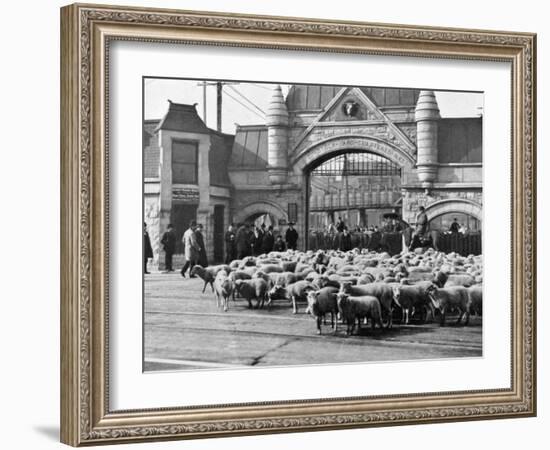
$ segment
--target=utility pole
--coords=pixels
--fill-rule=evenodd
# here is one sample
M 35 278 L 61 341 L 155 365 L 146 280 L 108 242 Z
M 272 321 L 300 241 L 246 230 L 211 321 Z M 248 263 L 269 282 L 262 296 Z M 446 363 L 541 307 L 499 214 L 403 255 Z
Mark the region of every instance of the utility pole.
M 240 84 L 236 82 L 226 82 L 220 81 L 214 82 L 204 81 L 197 84 L 198 86 L 202 86 L 203 90 L 203 121 L 206 123 L 207 120 L 206 91 L 207 86 L 216 86 L 217 127 L 217 131 L 222 132 L 222 112 L 223 90 L 223 85 L 227 85 Z
M 220 132 L 222 131 L 222 95 L 223 83 L 221 82 L 217 82 L 216 84 L 217 98 L 217 131 Z

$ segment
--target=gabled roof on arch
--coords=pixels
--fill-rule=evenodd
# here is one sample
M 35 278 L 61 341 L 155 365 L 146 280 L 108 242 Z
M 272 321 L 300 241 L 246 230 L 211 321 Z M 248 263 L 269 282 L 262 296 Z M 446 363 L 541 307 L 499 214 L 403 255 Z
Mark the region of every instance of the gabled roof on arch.
M 326 107 L 327 105 L 344 86 L 316 85 L 292 85 L 287 95 L 286 100 L 287 107 L 289 111 L 299 111 L 320 110 Z M 416 89 L 363 87 L 358 87 L 379 107 L 402 106 L 415 107 L 420 90 Z

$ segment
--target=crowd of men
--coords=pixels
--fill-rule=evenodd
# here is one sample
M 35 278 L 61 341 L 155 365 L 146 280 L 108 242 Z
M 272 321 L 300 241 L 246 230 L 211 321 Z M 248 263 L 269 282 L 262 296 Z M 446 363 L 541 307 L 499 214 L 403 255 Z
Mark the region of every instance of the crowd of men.
M 257 225 L 250 225 L 246 223 L 239 224 L 236 228 L 232 223 L 225 234 L 225 249 L 226 251 L 225 262 L 228 263 L 236 259 L 241 259 L 247 256 L 256 256 L 262 254 L 266 254 L 272 251 L 282 252 L 288 249 L 297 250 L 298 234 L 294 227 L 294 223 L 290 222 L 286 231 L 284 237 L 280 234 L 275 235 L 273 226 L 266 227 L 265 224 Z
M 275 235 L 273 226 L 267 227 L 263 224 L 256 226 L 245 223 L 239 224 L 236 228 L 232 223 L 225 234 L 226 263 L 249 256 L 255 256 L 273 251 L 281 252 L 288 249 L 297 250 L 298 234 L 292 221 L 283 236 L 279 234 Z M 203 267 L 208 267 L 208 262 L 202 224 L 198 224 L 192 219 L 181 240 L 183 245 L 185 262 L 181 270 L 181 274 L 184 278 L 192 269 L 198 263 Z M 168 224 L 166 232 L 162 235 L 161 242 L 165 255 L 165 273 L 173 272 L 173 257 L 175 253 L 178 240 L 172 224 Z M 149 259 L 154 257 L 146 223 L 144 223 L 144 273 L 148 274 L 147 265 Z
M 329 248 L 348 251 L 356 247 L 387 251 L 392 246 L 388 239 L 391 234 L 402 234 L 405 238 L 405 245 L 411 250 L 418 247 L 433 247 L 435 243 L 428 229 L 429 220 L 424 207 L 419 206 L 416 225 L 413 229 L 401 219 L 397 212 L 384 218 L 380 226 L 361 227 L 357 226 L 350 230 L 341 216 L 335 223 L 331 223 L 323 230 L 310 230 L 310 238 L 309 247 L 313 249 L 322 248 Z M 299 236 L 291 221 L 283 234 L 274 233 L 274 226 L 256 225 L 247 223 L 231 224 L 225 234 L 225 263 L 248 256 L 256 256 L 274 251 L 281 252 L 289 249 L 296 250 Z M 184 250 L 185 262 L 181 272 L 182 277 L 197 264 L 206 267 L 208 263 L 202 224 L 198 224 L 193 220 L 183 235 L 182 240 Z M 173 256 L 176 251 L 177 237 L 172 224 L 169 224 L 161 240 L 165 255 L 165 264 L 166 272 L 173 272 Z M 147 268 L 148 259 L 154 257 L 146 225 L 144 223 L 144 273 L 148 273 Z M 454 218 L 448 233 L 465 233 L 465 227 Z M 400 240 L 392 244 L 402 245 Z

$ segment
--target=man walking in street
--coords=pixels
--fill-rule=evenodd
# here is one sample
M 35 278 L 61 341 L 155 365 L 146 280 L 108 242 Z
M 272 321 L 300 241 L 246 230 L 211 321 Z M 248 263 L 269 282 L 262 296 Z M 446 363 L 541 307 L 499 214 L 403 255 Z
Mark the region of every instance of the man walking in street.
M 285 234 L 285 239 L 286 245 L 288 249 L 296 250 L 297 246 L 298 234 L 296 230 L 294 228 L 294 224 L 293 222 L 289 222 L 288 227 Z
M 199 255 L 199 245 L 198 245 L 195 233 L 196 227 L 197 225 L 195 220 L 191 220 L 189 228 L 185 232 L 183 236 L 182 241 L 184 245 L 185 263 L 181 270 L 182 277 L 186 277 L 184 276 L 188 268 L 191 271 L 193 267 L 197 264 Z
M 161 244 L 163 245 L 165 253 L 165 269 L 167 273 L 173 271 L 172 260 L 175 252 L 176 242 L 177 239 L 172 224 L 168 224 L 167 230 L 163 235 L 161 240 Z

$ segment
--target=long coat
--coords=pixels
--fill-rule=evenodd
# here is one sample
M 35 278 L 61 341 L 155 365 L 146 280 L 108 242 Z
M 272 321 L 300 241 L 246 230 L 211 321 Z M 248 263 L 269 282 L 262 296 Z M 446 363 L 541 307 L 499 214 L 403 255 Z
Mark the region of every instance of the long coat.
M 199 245 L 198 245 L 195 233 L 190 227 L 185 232 L 182 239 L 184 246 L 184 251 L 186 260 L 191 261 L 197 261 L 199 257 Z
M 208 262 L 207 257 L 204 240 L 203 234 L 199 231 L 196 231 L 195 233 L 198 246 L 199 246 L 199 253 L 198 262 L 201 266 L 205 267 L 208 266 Z
M 237 257 L 241 258 L 250 254 L 250 241 L 249 234 L 247 230 L 243 225 L 238 230 L 236 236 L 236 240 L 235 245 L 236 243 Z
M 146 230 L 144 233 L 144 258 L 152 258 L 153 256 L 153 252 L 148 232 Z
M 173 254 L 175 253 L 176 243 L 177 240 L 175 232 L 172 230 L 165 232 L 162 237 L 161 242 L 163 244 L 164 250 L 166 253 Z
M 275 240 L 273 234 L 269 231 L 264 234 L 262 241 L 262 252 L 264 253 L 268 253 L 274 250 L 273 249 L 273 248 Z

